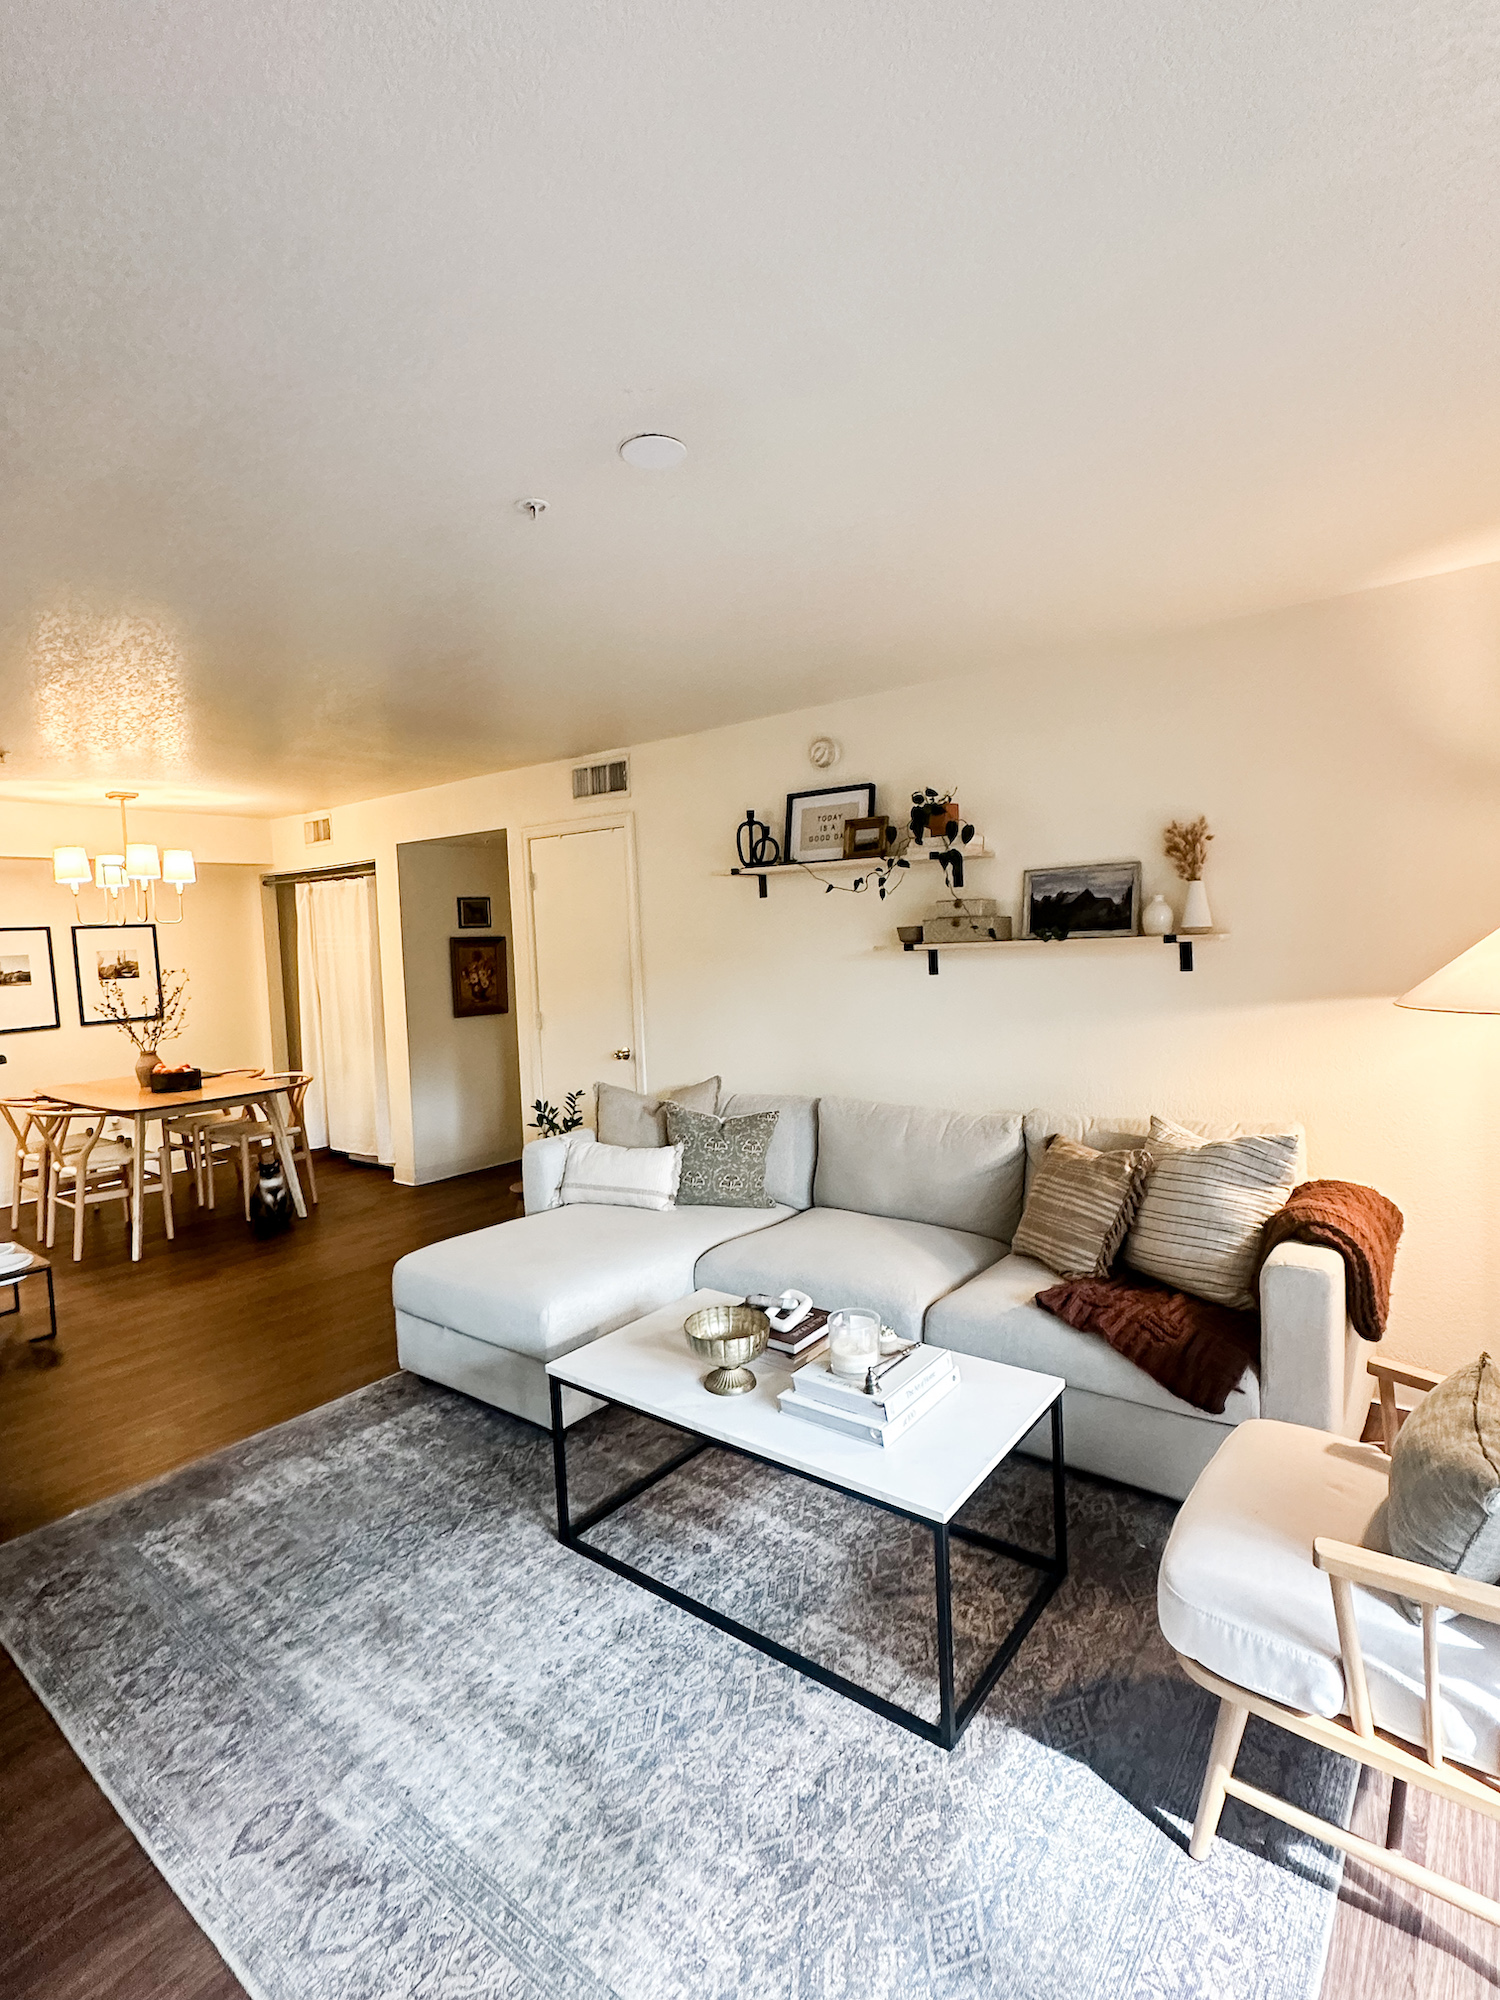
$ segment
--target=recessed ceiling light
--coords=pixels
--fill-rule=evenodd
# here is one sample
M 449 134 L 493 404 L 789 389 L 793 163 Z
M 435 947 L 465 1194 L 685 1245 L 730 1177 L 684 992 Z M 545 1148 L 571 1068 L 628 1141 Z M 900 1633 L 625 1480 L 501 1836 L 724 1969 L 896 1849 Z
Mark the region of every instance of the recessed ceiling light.
M 628 438 L 619 447 L 620 455 L 625 462 L 639 469 L 661 470 L 675 468 L 683 462 L 687 454 L 686 446 L 676 438 L 661 433 L 645 433 Z

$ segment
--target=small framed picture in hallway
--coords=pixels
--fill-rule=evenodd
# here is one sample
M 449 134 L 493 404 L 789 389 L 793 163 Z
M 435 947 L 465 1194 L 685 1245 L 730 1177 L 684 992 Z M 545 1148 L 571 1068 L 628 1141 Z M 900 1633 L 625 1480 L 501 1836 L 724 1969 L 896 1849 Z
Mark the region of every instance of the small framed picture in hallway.
M 457 921 L 459 929 L 488 930 L 491 923 L 491 898 L 483 896 L 457 897 Z
M 484 937 L 465 936 L 450 938 L 450 957 L 454 1018 L 475 1016 L 503 1014 L 509 1012 L 505 938 L 491 935 Z

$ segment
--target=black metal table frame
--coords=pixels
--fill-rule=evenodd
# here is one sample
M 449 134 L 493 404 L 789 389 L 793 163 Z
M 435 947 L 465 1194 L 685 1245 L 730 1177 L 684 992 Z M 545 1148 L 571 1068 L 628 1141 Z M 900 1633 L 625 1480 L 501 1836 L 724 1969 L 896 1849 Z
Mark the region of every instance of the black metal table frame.
M 0 1290 L 9 1288 L 12 1292 L 12 1306 L 0 1308 L 0 1317 L 17 1316 L 20 1312 L 19 1286 L 26 1278 L 42 1275 L 46 1276 L 49 1307 L 49 1332 L 29 1337 L 28 1345 L 56 1339 L 57 1327 L 54 1284 L 51 1264 L 39 1259 L 36 1264 L 25 1270 L 18 1271 L 8 1277 L 0 1277 Z
M 1068 1572 L 1061 1388 L 1050 1407 L 1054 1552 L 1048 1557 L 953 1522 L 939 1522 L 737 1445 L 710 1438 L 647 1411 L 637 1411 L 694 1440 L 688 1448 L 575 1519 L 569 1508 L 562 1388 L 577 1387 L 552 1374 L 549 1379 L 559 1540 L 567 1547 L 944 1750 L 954 1748 Z M 934 1545 L 940 1715 L 935 1722 L 886 1698 L 604 1550 L 587 1545 L 582 1536 L 707 1449 L 720 1449 L 881 1509 L 931 1531 Z M 1031 1597 L 961 1703 L 956 1697 L 950 1544 L 955 1539 L 1038 1570 L 1042 1576 Z M 579 1391 L 607 1403 L 594 1388 Z

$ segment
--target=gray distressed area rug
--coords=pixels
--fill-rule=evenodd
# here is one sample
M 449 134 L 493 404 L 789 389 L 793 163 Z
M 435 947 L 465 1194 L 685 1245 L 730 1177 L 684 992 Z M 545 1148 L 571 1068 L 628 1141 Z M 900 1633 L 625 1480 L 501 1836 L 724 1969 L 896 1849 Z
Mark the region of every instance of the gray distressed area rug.
M 1317 1992 L 1338 1875 L 1329 1851 L 1231 1803 L 1209 1861 L 1189 1862 L 1184 1843 L 1207 1753 L 1214 1705 L 1175 1670 L 1156 1628 L 1153 1591 L 1170 1505 L 1083 1478 L 1069 1481 L 1073 1571 L 956 1751 L 946 1754 L 556 1544 L 549 1439 L 521 1421 L 402 1375 L 0 1549 L 0 1637 L 156 1863 L 257 2000 L 401 2000 L 897 2000 L 1116 2000 L 1133 1995 L 1288 2000 Z M 925 1713 L 935 1713 L 931 1537 L 890 1515 L 715 1452 L 688 1465 L 594 1533 L 617 1552 Z M 1030 1590 L 1031 1573 L 954 1545 L 961 1690 Z M 1334 1818 L 1348 1813 L 1353 1767 L 1251 1722 L 1241 1773 Z M 578 1506 L 676 1450 L 676 1435 L 612 1411 L 573 1432 Z M 1031 1547 L 1048 1547 L 1048 1474 L 1024 1461 L 1003 1468 L 964 1517 Z

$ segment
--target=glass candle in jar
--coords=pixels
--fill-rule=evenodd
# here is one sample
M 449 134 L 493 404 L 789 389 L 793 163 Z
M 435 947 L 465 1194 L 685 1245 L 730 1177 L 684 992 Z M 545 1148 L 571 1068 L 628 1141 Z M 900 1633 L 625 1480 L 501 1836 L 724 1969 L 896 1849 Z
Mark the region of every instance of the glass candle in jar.
M 831 1312 L 827 1323 L 830 1371 L 841 1377 L 863 1379 L 870 1367 L 880 1359 L 880 1318 L 877 1312 L 862 1308 L 846 1308 Z

